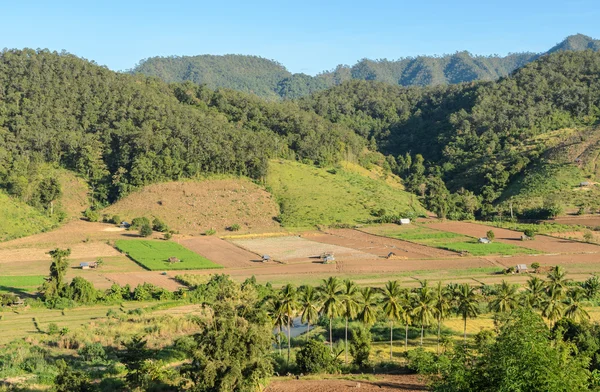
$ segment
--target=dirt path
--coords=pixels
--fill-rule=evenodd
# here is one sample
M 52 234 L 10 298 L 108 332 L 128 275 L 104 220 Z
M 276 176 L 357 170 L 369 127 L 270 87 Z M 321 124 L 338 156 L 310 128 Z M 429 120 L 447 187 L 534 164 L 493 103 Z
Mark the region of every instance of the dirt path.
M 296 391 L 307 392 L 339 392 L 352 390 L 363 391 L 399 391 L 408 392 L 427 391 L 425 383 L 418 375 L 385 375 L 383 376 L 376 376 L 376 379 L 372 381 L 362 380 L 339 380 L 334 379 L 314 380 L 288 380 L 282 381 L 274 380 L 265 390 L 265 392 L 292 392 Z
M 551 254 L 555 253 L 568 254 L 600 253 L 600 246 L 541 235 L 537 235 L 533 241 L 521 241 L 521 237 L 522 233 L 515 231 L 466 222 L 452 222 L 433 223 L 426 226 L 428 227 L 444 231 L 476 237 L 483 237 L 488 230 L 493 230 L 495 235 L 495 241 L 528 248 Z
M 260 257 L 256 254 L 241 248 L 231 243 L 217 237 L 209 236 L 188 239 L 180 241 L 180 244 L 208 259 L 227 268 L 260 267 L 264 267 L 266 263 L 262 263 Z

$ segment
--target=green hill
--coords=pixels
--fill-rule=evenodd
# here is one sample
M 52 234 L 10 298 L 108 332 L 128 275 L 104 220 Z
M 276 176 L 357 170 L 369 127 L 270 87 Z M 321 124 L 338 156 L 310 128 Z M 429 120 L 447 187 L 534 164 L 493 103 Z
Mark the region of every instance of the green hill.
M 330 71 L 325 71 L 313 77 L 305 74 L 292 74 L 282 65 L 274 61 L 255 56 L 235 55 L 215 56 L 211 55 L 189 56 L 153 57 L 141 61 L 131 72 L 158 77 L 167 82 L 179 82 L 190 81 L 197 84 L 203 84 L 211 88 L 226 88 L 253 93 L 268 99 L 281 98 L 295 98 L 306 96 L 353 79 L 358 80 L 378 81 L 393 85 L 408 86 L 431 86 L 452 84 L 482 80 L 494 80 L 507 76 L 515 70 L 537 59 L 543 55 L 560 51 L 600 50 L 600 42 L 584 35 L 578 34 L 568 37 L 545 53 L 512 53 L 506 56 L 480 56 L 464 51 L 438 56 L 420 56 L 393 60 L 383 59 L 379 60 L 363 59 L 351 66 L 341 65 Z
M 57 226 L 59 222 L 46 216 L 41 212 L 25 203 L 10 197 L 4 193 L 0 191 L 0 215 L 3 219 L 0 219 L 0 241 L 8 240 L 34 234 L 48 230 Z
M 413 216 L 426 214 L 416 197 L 402 189 L 401 185 L 391 178 L 386 181 L 386 177 L 345 162 L 334 168 L 325 169 L 290 161 L 277 160 L 271 162 L 266 180 L 267 185 L 279 203 L 281 211 L 279 219 L 285 227 L 309 227 L 320 224 L 349 224 L 364 223 L 374 219 L 376 212 L 383 209 L 387 215 L 398 215 Z

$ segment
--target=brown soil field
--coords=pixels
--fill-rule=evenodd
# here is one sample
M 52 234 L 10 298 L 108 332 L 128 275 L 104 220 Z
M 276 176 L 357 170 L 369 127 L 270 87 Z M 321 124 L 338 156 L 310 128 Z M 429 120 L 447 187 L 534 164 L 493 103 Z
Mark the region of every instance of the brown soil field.
M 180 244 L 214 262 L 227 268 L 233 268 L 256 267 L 265 266 L 273 263 L 262 263 L 261 259 L 258 255 L 217 237 L 211 236 L 196 237 L 179 241 Z
M 159 272 L 151 271 L 146 271 L 142 272 L 116 273 L 103 274 L 105 278 L 122 286 L 129 284 L 134 289 L 138 284 L 149 283 L 159 286 L 172 291 L 178 290 L 182 286 L 169 275 L 163 275 Z
M 171 229 L 177 230 L 183 234 L 199 234 L 213 227 L 218 232 L 224 232 L 227 227 L 234 224 L 239 224 L 242 232 L 250 230 L 254 232 L 279 230 L 279 225 L 273 218 L 279 214 L 279 208 L 272 195 L 247 179 L 213 179 L 215 180 L 172 182 L 151 185 L 131 194 L 103 211 L 103 213 L 110 215 L 119 215 L 121 219 L 128 220 L 141 216 L 157 217 L 167 223 Z
M 90 242 L 77 244 L 71 247 L 71 260 L 82 260 L 93 261 L 99 257 L 108 257 L 119 256 L 120 254 L 116 249 L 111 246 L 101 242 Z M 53 250 L 52 246 L 47 248 L 27 248 L 5 249 L 0 249 L 0 265 L 5 263 L 29 261 L 51 261 L 48 251 Z
M 600 253 L 600 246 L 541 235 L 537 235 L 534 240 L 528 241 L 520 241 L 522 233 L 515 231 L 466 222 L 451 222 L 447 222 L 427 224 L 427 227 L 444 231 L 476 237 L 483 237 L 488 230 L 493 230 L 495 235 L 495 241 L 514 245 L 536 250 L 547 253 L 565 253 L 569 254 L 586 253 Z
M 550 235 L 554 237 L 557 237 L 565 239 L 575 239 L 579 241 L 585 241 L 584 236 L 585 232 L 583 231 L 574 231 L 572 232 L 567 232 L 551 233 Z M 592 234 L 592 242 L 597 244 L 600 243 L 600 232 L 592 231 L 589 232 Z
M 378 375 L 374 381 L 366 380 L 343 380 L 337 379 L 309 380 L 288 380 L 282 381 L 274 380 L 265 390 L 265 392 L 293 392 L 297 391 L 306 392 L 339 392 L 352 390 L 363 391 L 398 391 L 409 392 L 426 391 L 428 390 L 424 381 L 418 375 Z
M 336 260 L 362 259 L 360 260 L 377 259 L 377 256 L 354 249 L 335 245 L 312 241 L 298 236 L 287 236 L 283 237 L 243 239 L 238 239 L 231 241 L 235 244 L 256 254 L 266 254 L 271 256 L 274 260 L 288 263 L 303 262 L 318 262 L 321 254 L 326 253 L 334 253 Z
M 600 215 L 584 215 L 580 216 L 571 216 L 559 217 L 545 222 L 552 223 L 571 225 L 577 225 L 586 226 L 591 228 L 600 227 Z
M 436 258 L 459 257 L 455 252 L 429 247 L 400 240 L 380 236 L 357 230 L 349 229 L 327 229 L 325 233 L 305 234 L 304 237 L 313 241 L 327 243 L 355 249 L 365 252 L 374 254 L 381 257 L 385 257 L 391 252 L 395 253 L 398 258 L 420 259 L 425 258 Z

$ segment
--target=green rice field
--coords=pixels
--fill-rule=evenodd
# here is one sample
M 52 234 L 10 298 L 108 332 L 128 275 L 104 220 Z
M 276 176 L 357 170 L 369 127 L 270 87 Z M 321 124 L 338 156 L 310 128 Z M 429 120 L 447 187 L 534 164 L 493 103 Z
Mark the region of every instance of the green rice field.
M 185 270 L 208 269 L 217 269 L 223 267 L 174 242 L 164 241 L 142 240 L 118 240 L 115 245 L 118 250 L 127 255 L 136 262 L 148 270 Z M 180 262 L 171 263 L 167 260 L 172 257 L 178 258 Z
M 34 292 L 43 284 L 44 280 L 44 276 L 32 275 L 34 276 L 0 276 L 0 292 L 9 292 L 18 293 L 19 291 L 26 292 Z

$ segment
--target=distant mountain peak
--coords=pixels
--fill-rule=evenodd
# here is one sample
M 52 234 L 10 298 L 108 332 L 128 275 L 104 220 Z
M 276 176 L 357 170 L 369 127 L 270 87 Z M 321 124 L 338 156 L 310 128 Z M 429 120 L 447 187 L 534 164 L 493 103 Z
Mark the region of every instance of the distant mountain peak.
M 558 51 L 565 51 L 569 50 L 574 51 L 580 51 L 590 49 L 595 51 L 600 50 L 600 41 L 586 35 L 578 33 L 574 35 L 569 36 L 549 50 L 547 53 L 552 53 Z

